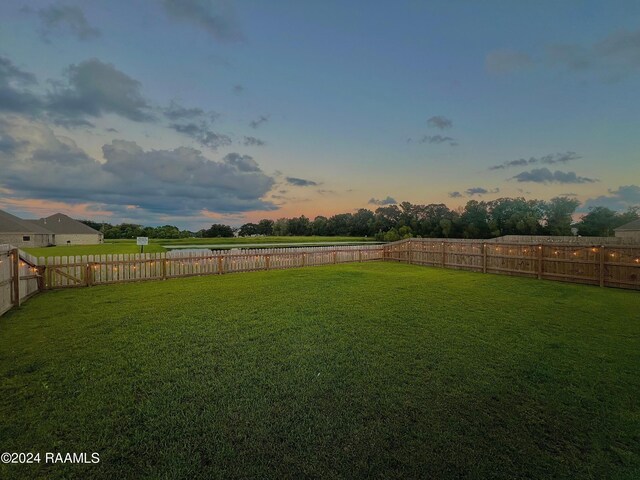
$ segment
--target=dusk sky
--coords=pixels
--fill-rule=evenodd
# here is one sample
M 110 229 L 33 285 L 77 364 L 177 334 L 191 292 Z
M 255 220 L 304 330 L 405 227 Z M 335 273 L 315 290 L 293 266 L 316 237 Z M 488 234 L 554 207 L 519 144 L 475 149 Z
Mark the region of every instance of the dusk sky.
M 556 1 L 280 1 L 148 0 L 63 2 L 0 2 L 0 209 L 31 219 L 57 212 L 113 223 L 128 221 L 147 225 L 172 224 L 195 230 L 215 222 L 237 225 L 262 218 L 327 215 L 402 201 L 463 206 L 469 199 L 490 200 L 504 196 L 546 199 L 565 194 L 582 201 L 581 212 L 596 204 L 619 210 L 640 204 L 640 1 Z

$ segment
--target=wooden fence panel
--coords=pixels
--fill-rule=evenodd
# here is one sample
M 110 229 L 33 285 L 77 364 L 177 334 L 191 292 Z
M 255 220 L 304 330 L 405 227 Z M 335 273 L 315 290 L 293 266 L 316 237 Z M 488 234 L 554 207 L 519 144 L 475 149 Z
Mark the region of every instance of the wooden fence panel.
M 0 315 L 11 309 L 14 303 L 13 294 L 13 255 L 10 246 L 6 245 L 0 245 Z
M 381 260 L 383 256 L 382 244 L 370 246 L 292 247 L 287 248 L 212 250 L 203 249 L 163 253 L 131 254 L 40 258 L 36 263 L 45 273 L 44 289 L 64 288 L 190 276 L 290 268 L 346 262 Z
M 640 290 L 640 245 L 586 245 L 580 241 L 564 244 L 555 243 L 547 244 L 540 244 L 517 242 L 486 242 L 482 240 L 472 240 L 410 239 L 385 245 L 383 256 L 385 260 L 405 262 L 420 265 L 459 269 L 506 275 L 510 275 L 569 282 Z

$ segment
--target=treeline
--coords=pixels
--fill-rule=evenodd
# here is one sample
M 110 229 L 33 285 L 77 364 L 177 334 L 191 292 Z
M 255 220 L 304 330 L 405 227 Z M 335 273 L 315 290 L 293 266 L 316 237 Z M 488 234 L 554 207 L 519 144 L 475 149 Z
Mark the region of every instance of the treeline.
M 229 226 L 225 225 L 214 224 L 208 229 L 203 229 L 198 231 L 180 230 L 177 226 L 168 225 L 153 227 L 146 227 L 136 224 L 124 223 L 117 225 L 113 225 L 109 223 L 103 223 L 86 220 L 81 220 L 81 222 L 103 233 L 105 239 L 128 239 L 135 238 L 140 236 L 145 237 L 161 239 L 197 238 L 218 237 L 233 237 L 236 230 Z
M 247 223 L 236 229 L 226 225 L 214 224 L 208 229 L 193 232 L 172 226 L 146 227 L 130 224 L 113 225 L 84 221 L 90 226 L 103 232 L 106 238 L 131 238 L 139 236 L 155 238 L 220 237 L 266 235 L 283 236 L 367 236 L 386 241 L 393 241 L 410 237 L 465 238 L 490 238 L 505 235 L 573 235 L 572 229 L 577 228 L 577 234 L 584 236 L 612 236 L 616 227 L 639 218 L 638 208 L 632 208 L 622 214 L 604 207 L 594 207 L 577 223 L 573 223 L 573 216 L 580 202 L 569 197 L 557 197 L 547 201 L 518 198 L 502 198 L 487 202 L 471 200 L 463 207 L 453 210 L 442 204 L 417 205 L 406 202 L 394 205 L 380 207 L 375 210 L 361 209 L 354 213 L 337 214 L 330 217 L 318 216 L 312 220 L 304 216 L 274 220 L 264 219 L 256 223 Z

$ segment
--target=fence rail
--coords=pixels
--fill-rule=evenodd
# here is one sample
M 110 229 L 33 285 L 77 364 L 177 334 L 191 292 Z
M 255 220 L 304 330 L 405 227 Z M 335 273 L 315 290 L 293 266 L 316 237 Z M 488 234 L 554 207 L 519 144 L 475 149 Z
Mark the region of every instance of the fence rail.
M 407 239 L 384 245 L 356 246 L 300 247 L 242 250 L 209 250 L 174 253 L 167 253 L 41 257 L 37 258 L 6 245 L 0 245 L 0 315 L 42 290 L 205 275 L 292 268 L 350 262 L 360 262 L 377 260 L 406 262 L 412 264 L 536 278 L 640 290 L 640 245 L 590 245 L 559 243 L 495 242 L 480 240 Z
M 41 258 L 25 255 L 28 260 L 36 265 L 43 289 L 78 287 L 116 283 L 215 274 L 221 274 L 262 270 L 271 270 L 349 262 L 382 260 L 382 245 L 368 246 L 273 248 L 275 249 L 210 250 L 173 253 L 68 256 Z
M 19 250 L 14 248 L 9 245 L 0 245 L 0 316 L 14 306 L 18 306 L 39 291 L 39 280 L 37 266 L 21 257 Z
M 572 244 L 522 243 L 498 243 L 479 240 L 456 241 L 452 242 L 439 239 L 408 239 L 384 246 L 384 260 L 406 262 L 412 264 L 425 265 L 490 273 L 523 276 L 535 278 L 640 290 L 640 245 L 617 245 L 613 246 Z

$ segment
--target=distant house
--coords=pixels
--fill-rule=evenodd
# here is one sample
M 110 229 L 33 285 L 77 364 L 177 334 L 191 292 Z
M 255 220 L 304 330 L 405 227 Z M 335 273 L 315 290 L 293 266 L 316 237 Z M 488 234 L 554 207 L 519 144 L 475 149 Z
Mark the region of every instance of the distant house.
M 0 244 L 10 244 L 17 247 L 39 247 L 55 245 L 55 235 L 52 231 L 41 226 L 35 223 L 31 223 L 9 213 L 4 211 L 0 210 Z
M 103 243 L 103 234 L 100 232 L 88 226 L 61 213 L 57 213 L 48 217 L 37 220 L 27 220 L 27 222 L 55 233 L 55 245 L 75 245 L 96 244 Z
M 628 239 L 632 239 L 640 243 L 640 219 L 638 219 L 623 225 L 615 229 L 614 228 L 615 237 L 619 237 Z

